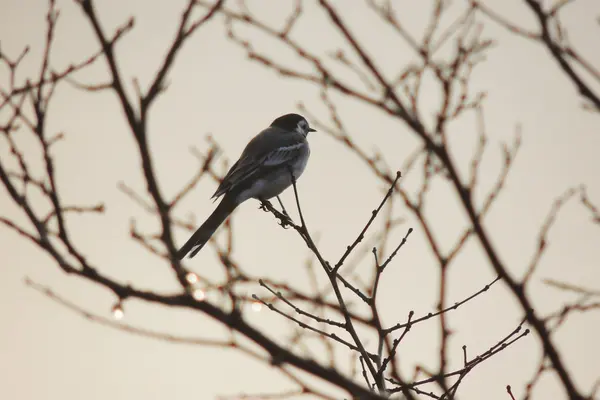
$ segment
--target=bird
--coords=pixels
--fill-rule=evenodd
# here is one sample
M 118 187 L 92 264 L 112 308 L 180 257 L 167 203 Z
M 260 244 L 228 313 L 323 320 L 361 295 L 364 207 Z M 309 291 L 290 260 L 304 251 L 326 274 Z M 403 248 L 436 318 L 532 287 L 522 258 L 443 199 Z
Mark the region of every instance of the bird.
M 230 168 L 211 198 L 216 200 L 222 196 L 221 200 L 213 212 L 177 252 L 176 257 L 181 261 L 187 254 L 191 259 L 200 251 L 219 227 L 238 206 L 245 201 L 252 198 L 265 202 L 281 193 L 300 177 L 306 167 L 310 154 L 310 149 L 307 139 L 308 133 L 317 131 L 310 127 L 308 122 L 303 116 L 293 113 L 289 113 L 276 118 L 269 126 L 258 134 L 247 144 L 238 160 Z

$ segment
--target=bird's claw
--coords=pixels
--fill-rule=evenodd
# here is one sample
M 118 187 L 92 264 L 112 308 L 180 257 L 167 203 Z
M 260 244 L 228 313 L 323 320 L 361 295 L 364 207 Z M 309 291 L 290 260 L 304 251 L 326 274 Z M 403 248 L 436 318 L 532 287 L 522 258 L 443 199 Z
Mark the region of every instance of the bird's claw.
M 283 214 L 283 216 L 281 217 L 279 217 L 279 224 L 282 228 L 287 229 L 291 226 L 293 225 L 293 223 L 291 219 L 287 214 Z
M 261 204 L 258 209 L 268 212 L 272 211 L 274 215 L 279 221 L 279 225 L 285 229 L 289 228 L 289 227 L 294 225 L 294 224 L 291 218 L 284 209 L 283 212 L 279 211 L 273 207 L 270 201 L 266 200 L 261 200 Z
M 259 208 L 261 210 L 266 211 L 264 212 L 269 212 L 271 207 L 272 209 L 273 207 L 269 200 L 262 200 L 260 205 Z

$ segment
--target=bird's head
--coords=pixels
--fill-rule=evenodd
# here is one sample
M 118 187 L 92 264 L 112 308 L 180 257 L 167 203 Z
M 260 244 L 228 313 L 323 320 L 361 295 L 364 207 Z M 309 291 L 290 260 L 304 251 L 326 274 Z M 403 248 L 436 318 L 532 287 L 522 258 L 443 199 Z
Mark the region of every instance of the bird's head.
M 305 136 L 306 136 L 311 132 L 315 132 L 316 130 L 310 127 L 307 120 L 302 116 L 294 113 L 290 113 L 279 117 L 272 122 L 270 126 L 275 127 L 288 131 L 295 131 Z

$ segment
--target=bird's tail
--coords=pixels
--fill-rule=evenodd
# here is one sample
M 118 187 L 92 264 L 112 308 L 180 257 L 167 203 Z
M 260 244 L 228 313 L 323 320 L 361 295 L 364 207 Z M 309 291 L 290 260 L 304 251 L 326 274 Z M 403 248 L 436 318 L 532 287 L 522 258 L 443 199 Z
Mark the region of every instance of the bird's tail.
M 217 207 L 201 226 L 196 231 L 180 249 L 176 254 L 176 257 L 181 260 L 190 252 L 189 258 L 194 257 L 208 241 L 218 228 L 236 208 L 239 204 L 226 194 Z

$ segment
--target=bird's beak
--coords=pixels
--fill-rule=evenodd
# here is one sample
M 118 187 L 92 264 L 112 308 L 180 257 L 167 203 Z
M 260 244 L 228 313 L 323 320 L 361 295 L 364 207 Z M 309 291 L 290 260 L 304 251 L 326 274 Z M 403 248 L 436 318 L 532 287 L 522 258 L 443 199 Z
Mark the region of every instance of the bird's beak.
M 316 130 L 312 128 L 310 128 L 309 127 L 308 132 L 316 132 Z

